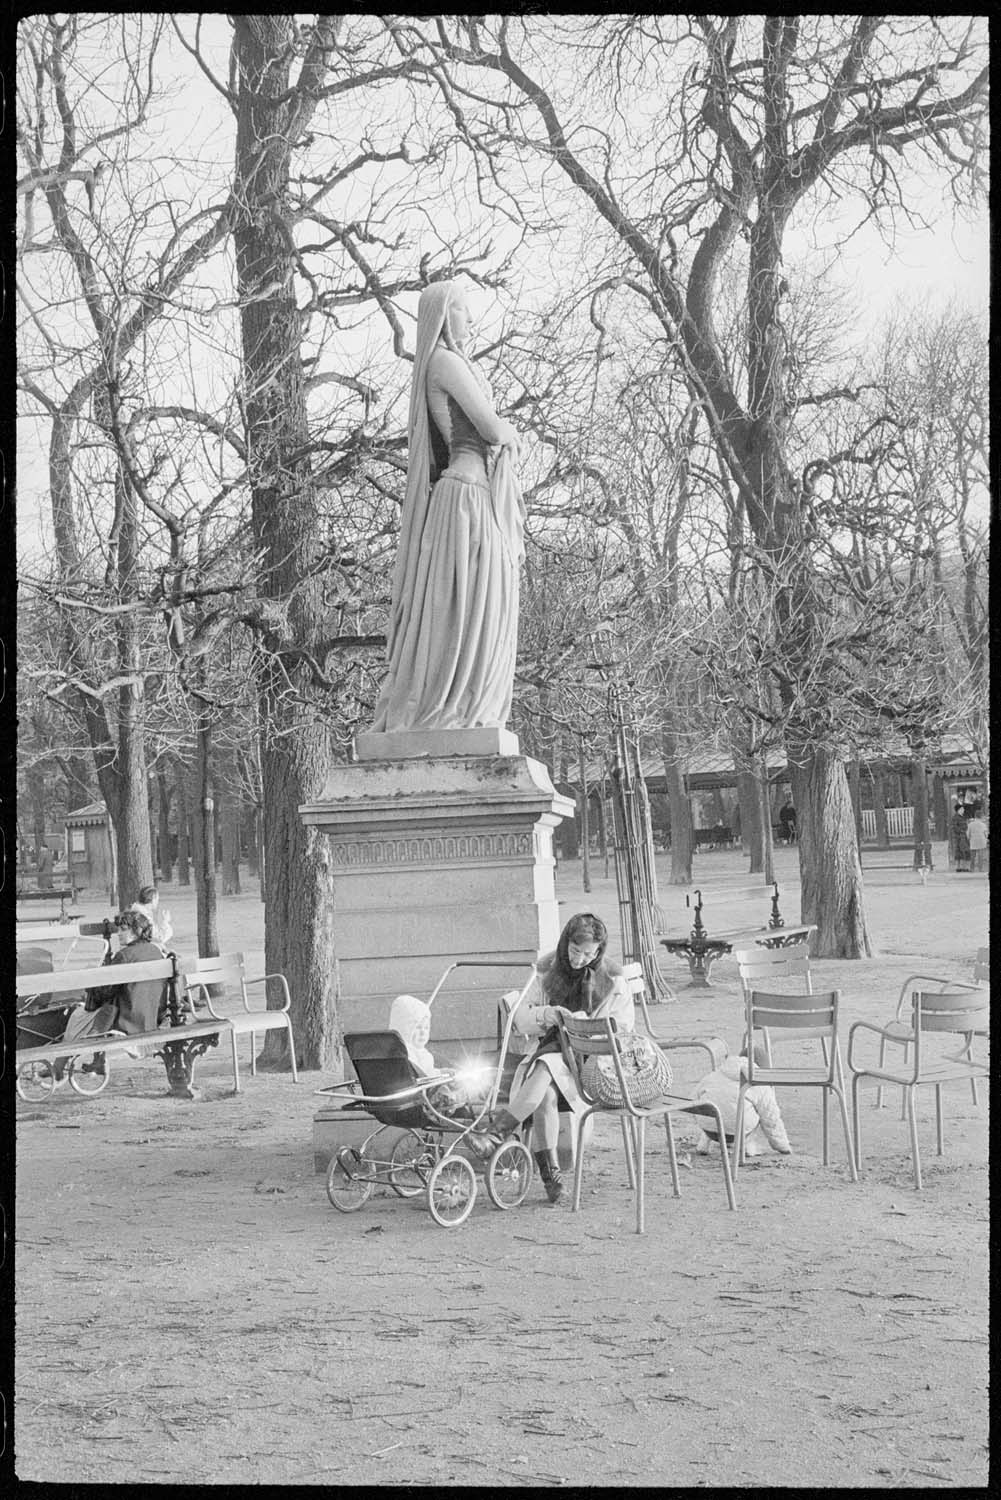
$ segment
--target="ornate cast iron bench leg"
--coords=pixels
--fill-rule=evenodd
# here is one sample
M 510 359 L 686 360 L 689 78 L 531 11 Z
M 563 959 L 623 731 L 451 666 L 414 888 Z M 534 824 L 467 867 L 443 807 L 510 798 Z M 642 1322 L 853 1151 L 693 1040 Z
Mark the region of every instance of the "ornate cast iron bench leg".
M 167 1076 L 170 1096 L 191 1100 L 197 1097 L 193 1084 L 194 1061 L 209 1048 L 218 1044 L 218 1035 L 210 1035 L 188 1040 L 179 1038 L 165 1043 L 159 1052 L 163 1059 Z

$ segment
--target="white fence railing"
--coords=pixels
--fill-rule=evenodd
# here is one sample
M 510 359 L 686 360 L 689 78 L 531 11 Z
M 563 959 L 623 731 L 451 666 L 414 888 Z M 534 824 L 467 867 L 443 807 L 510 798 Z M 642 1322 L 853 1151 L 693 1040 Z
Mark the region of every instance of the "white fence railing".
M 911 805 L 885 809 L 885 814 L 888 836 L 892 838 L 904 838 L 913 836 L 913 807 Z M 861 814 L 862 836 L 867 839 L 874 839 L 876 835 L 876 815 L 874 810 L 864 809 Z

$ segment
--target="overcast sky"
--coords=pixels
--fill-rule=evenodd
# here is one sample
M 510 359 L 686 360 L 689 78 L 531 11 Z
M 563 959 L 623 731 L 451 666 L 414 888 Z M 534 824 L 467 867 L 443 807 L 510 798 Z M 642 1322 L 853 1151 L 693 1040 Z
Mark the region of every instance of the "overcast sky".
M 928 191 L 924 215 L 933 221 L 928 228 L 911 227 L 901 219 L 895 225 L 891 248 L 871 224 L 851 234 L 854 218 L 840 225 L 829 214 L 800 233 L 788 232 L 785 257 L 792 268 L 803 250 L 817 243 L 827 278 L 851 291 L 851 299 L 864 314 L 867 338 L 887 316 L 899 298 L 914 306 L 926 301 L 933 310 L 952 299 L 986 310 L 989 281 L 989 231 L 986 205 L 974 218 L 959 218 L 944 201 L 941 188 Z M 163 113 L 157 144 L 158 151 L 189 164 L 192 157 L 219 163 L 212 173 L 214 195 L 224 188 L 231 169 L 233 150 L 233 119 L 227 107 L 171 34 L 167 37 L 168 55 L 176 81 L 176 94 Z M 18 421 L 18 515 L 19 547 L 25 556 L 35 552 L 39 535 L 49 531 L 46 495 L 47 424 L 30 417 Z M 224 75 L 229 30 L 222 16 L 207 16 L 202 40 L 210 43 L 207 54 Z M 34 256 L 29 275 L 35 286 L 56 258 Z M 491 309 L 485 308 L 487 316 L 481 335 L 490 334 Z M 190 192 L 190 178 L 183 190 Z

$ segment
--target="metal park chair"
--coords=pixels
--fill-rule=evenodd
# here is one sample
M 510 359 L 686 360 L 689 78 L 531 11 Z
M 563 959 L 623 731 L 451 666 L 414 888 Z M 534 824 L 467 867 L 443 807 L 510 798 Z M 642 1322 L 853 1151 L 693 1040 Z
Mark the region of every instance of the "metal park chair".
M 838 1101 L 848 1155 L 850 1179 L 856 1182 L 857 1174 L 846 1100 L 844 1072 L 838 1036 L 840 995 L 838 991 L 815 993 L 784 994 L 753 990 L 747 996 L 745 1021 L 747 1070 L 739 1085 L 733 1152 L 734 1176 L 743 1157 L 744 1141 L 743 1119 L 745 1095 L 748 1089 L 757 1085 L 816 1088 L 822 1090 L 822 1159 L 825 1166 L 829 1164 L 829 1120 L 828 1095 L 833 1094 Z M 755 1031 L 779 1031 L 784 1041 L 821 1041 L 823 1064 L 770 1064 L 763 1069 L 756 1066 L 753 1053 L 753 1038 Z
M 579 1122 L 575 1162 L 572 1212 L 580 1211 L 587 1120 L 598 1113 L 617 1116 L 622 1127 L 628 1180 L 636 1195 L 636 1233 L 645 1231 L 645 1153 L 647 1120 L 662 1118 L 665 1126 L 674 1196 L 680 1198 L 680 1181 L 671 1121 L 672 1115 L 691 1114 L 712 1117 L 722 1141 L 723 1123 L 718 1106 L 706 1100 L 694 1101 L 683 1096 L 667 1095 L 650 1107 L 641 1107 L 631 1101 L 615 1023 L 612 1018 L 582 1019 L 560 1015 L 558 1022 L 563 1053 L 586 1108 Z M 610 1105 L 597 1101 L 583 1083 L 579 1059 L 596 1056 L 611 1057 L 622 1096 L 622 1104 Z M 721 1155 L 725 1187 L 730 1210 L 736 1207 L 729 1161 L 725 1150 Z
M 892 1031 L 861 1021 L 853 1024 L 849 1033 L 848 1063 L 852 1076 L 852 1109 L 855 1135 L 856 1165 L 861 1166 L 860 1124 L 858 1101 L 858 1085 L 865 1077 L 900 1086 L 904 1092 L 909 1122 L 915 1189 L 923 1188 L 915 1108 L 915 1090 L 924 1084 L 935 1088 L 937 1155 L 943 1155 L 942 1087 L 946 1082 L 987 1079 L 988 1064 L 973 1057 L 974 1038 L 987 1036 L 989 999 L 983 990 L 965 988 L 933 991 L 913 990 L 910 999 L 910 1034 L 904 1039 L 896 1025 Z M 855 1065 L 855 1040 L 866 1031 L 880 1038 L 880 1061 L 875 1065 Z M 905 1058 L 898 1069 L 884 1067 L 884 1041 L 905 1042 L 913 1051 L 913 1060 L 909 1066 Z M 929 1053 L 927 1037 L 933 1033 L 943 1037 L 953 1035 L 963 1039 L 958 1053 Z

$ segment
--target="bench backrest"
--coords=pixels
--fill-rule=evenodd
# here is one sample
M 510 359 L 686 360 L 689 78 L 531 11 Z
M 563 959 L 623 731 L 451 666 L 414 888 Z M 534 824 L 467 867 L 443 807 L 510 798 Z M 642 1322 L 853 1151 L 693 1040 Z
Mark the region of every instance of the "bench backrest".
M 15 933 L 15 946 L 40 942 L 62 940 L 76 941 L 81 935 L 80 923 L 75 922 L 40 923 L 16 924 Z
M 100 965 L 43 973 L 18 975 L 16 979 L 18 1000 L 25 1000 L 41 994 L 55 994 L 70 990 L 75 991 L 149 980 L 167 980 L 174 976 L 174 965 L 168 957 L 160 960 L 122 965 Z
M 770 901 L 776 892 L 776 882 L 746 887 L 706 886 L 685 888 L 686 905 L 695 906 L 700 894 L 703 904 L 710 902 L 721 902 L 730 899 L 766 900 Z

